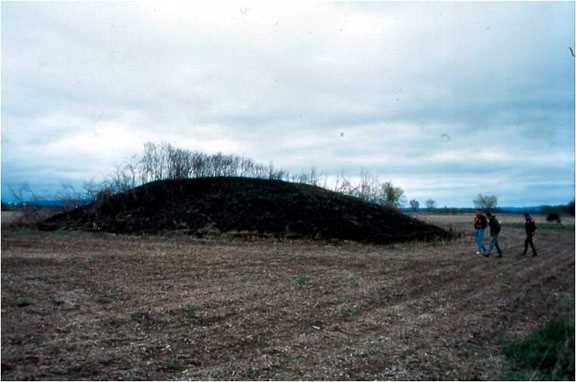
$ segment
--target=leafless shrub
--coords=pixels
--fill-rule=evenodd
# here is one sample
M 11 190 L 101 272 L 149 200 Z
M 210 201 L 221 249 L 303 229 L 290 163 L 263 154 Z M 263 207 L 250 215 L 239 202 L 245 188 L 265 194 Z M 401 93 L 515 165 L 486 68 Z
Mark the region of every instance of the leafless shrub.
M 343 173 L 339 173 L 337 176 L 333 190 L 334 191 L 343 194 L 348 195 L 352 195 L 354 192 L 354 188 L 351 182 L 345 177 Z
M 96 193 L 94 203 L 95 208 L 98 214 L 99 210 L 100 212 L 100 207 L 108 201 L 114 194 L 112 188 L 108 187 L 104 187 Z
M 63 183 L 60 190 L 56 194 L 56 198 L 60 203 L 64 210 L 70 210 L 78 207 L 82 204 L 84 199 L 82 193 L 78 190 L 72 185 Z
M 136 156 L 122 164 L 116 166 L 113 172 L 106 181 L 96 186 L 93 182 L 90 186 L 89 195 L 93 201 L 98 190 L 106 188 L 107 192 L 116 193 L 126 191 L 142 184 L 157 180 L 228 176 L 235 176 L 275 180 L 282 180 L 328 188 L 328 179 L 313 166 L 306 172 L 295 174 L 277 168 L 271 163 L 266 166 L 259 164 L 248 158 L 234 155 L 225 155 L 221 153 L 209 154 L 177 148 L 165 142 L 158 144 L 149 142 L 144 145 L 144 151 L 140 157 Z M 381 183 L 377 177 L 370 175 L 368 171 L 362 170 L 358 184 L 354 184 L 342 174 L 338 175 L 335 183 L 331 189 L 339 193 L 356 197 L 369 202 L 396 207 L 400 207 L 404 202 L 404 192 L 401 188 L 393 186 L 391 182 Z
M 84 197 L 87 202 L 91 202 L 95 200 L 98 193 L 104 186 L 102 183 L 99 183 L 95 182 L 92 178 L 92 180 L 84 182 L 82 187 L 84 191 Z
M 14 223 L 24 224 L 31 223 L 39 220 L 41 208 L 38 203 L 40 199 L 33 191 L 28 183 L 21 183 L 14 186 L 8 185 L 9 190 L 15 203 L 15 205 L 20 214 L 19 218 Z
M 320 183 L 321 179 L 321 174 L 319 174 L 315 167 L 311 167 L 309 171 L 305 173 L 297 174 L 291 176 L 290 178 L 292 182 L 312 185 L 317 187 Z
M 482 209 L 488 212 L 495 208 L 497 205 L 497 197 L 494 195 L 488 195 L 478 194 L 477 198 L 473 200 L 473 202 L 476 208 Z
M 354 188 L 353 196 L 355 196 L 363 200 L 374 203 L 378 204 L 382 204 L 383 199 L 382 195 L 380 191 L 380 183 L 379 179 L 375 176 L 370 175 L 366 170 L 361 170 L 361 174 L 359 184 L 358 186 Z

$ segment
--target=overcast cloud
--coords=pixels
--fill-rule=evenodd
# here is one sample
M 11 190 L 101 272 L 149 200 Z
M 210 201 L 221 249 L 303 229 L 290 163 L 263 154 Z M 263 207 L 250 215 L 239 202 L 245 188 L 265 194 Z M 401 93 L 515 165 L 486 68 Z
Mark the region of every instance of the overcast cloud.
M 167 3 L 159 2 L 2 3 L 2 197 L 9 196 L 7 186 L 27 182 L 39 193 L 50 195 L 64 183 L 77 184 L 109 175 L 114 164 L 142 151 L 145 141 L 166 142 L 188 149 L 248 156 L 256 161 L 297 172 L 314 167 L 328 175 L 357 176 L 362 169 L 404 188 L 408 199 L 435 199 L 440 206 L 470 206 L 477 193 L 497 194 L 500 205 L 512 206 L 565 203 L 574 197 L 574 59 L 568 47 L 574 47 L 574 3 L 353 3 L 349 2 L 306 4 L 276 3 Z

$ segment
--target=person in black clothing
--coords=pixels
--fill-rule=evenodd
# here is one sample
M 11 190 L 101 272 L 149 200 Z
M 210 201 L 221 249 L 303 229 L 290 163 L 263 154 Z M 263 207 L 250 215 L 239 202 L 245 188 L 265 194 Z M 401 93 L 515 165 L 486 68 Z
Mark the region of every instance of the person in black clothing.
M 536 226 L 534 221 L 531 216 L 527 213 L 524 214 L 525 218 L 525 227 L 526 237 L 524 245 L 524 250 L 523 255 L 526 255 L 528 247 L 529 244 L 532 248 L 533 256 L 537 256 L 537 254 L 533 241 L 533 237 L 536 230 Z
M 490 256 L 491 251 L 494 246 L 498 253 L 498 257 L 502 257 L 502 251 L 499 245 L 498 240 L 498 236 L 501 230 L 501 226 L 500 223 L 494 215 L 489 212 L 486 215 L 489 220 L 488 224 L 490 229 L 490 234 L 491 238 L 490 245 L 486 254 L 486 257 Z

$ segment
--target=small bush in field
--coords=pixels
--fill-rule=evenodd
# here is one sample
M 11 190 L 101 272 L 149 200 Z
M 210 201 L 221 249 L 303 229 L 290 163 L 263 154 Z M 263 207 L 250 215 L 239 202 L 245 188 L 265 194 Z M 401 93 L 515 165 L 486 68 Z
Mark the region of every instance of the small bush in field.
M 546 220 L 546 221 L 550 222 L 554 222 L 561 223 L 561 219 L 559 214 L 557 213 L 551 213 L 547 215 Z
M 16 300 L 16 305 L 19 307 L 23 307 L 31 305 L 34 303 L 32 299 L 28 297 L 18 297 Z
M 298 287 L 303 287 L 308 285 L 310 280 L 308 276 L 306 275 L 301 274 L 294 277 L 294 281 Z
M 199 309 L 197 306 L 193 305 L 187 305 L 182 308 L 182 310 L 188 319 L 198 319 L 199 317 Z
M 351 306 L 353 307 L 345 307 L 340 310 L 340 314 L 345 317 L 347 317 L 358 316 L 361 312 L 359 308 L 355 306 Z

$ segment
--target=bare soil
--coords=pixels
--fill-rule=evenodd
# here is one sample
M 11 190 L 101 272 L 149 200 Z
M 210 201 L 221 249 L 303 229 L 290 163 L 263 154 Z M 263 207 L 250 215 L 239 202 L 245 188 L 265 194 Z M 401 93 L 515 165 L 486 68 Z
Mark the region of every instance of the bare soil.
M 499 337 L 527 334 L 574 300 L 574 233 L 573 229 L 539 229 L 536 236 L 538 257 L 520 256 L 524 244 L 522 227 L 504 223 L 501 242 L 506 255 L 502 258 L 476 256 L 468 220 L 441 218 L 437 222 L 464 232 L 465 237 L 447 242 L 373 245 L 344 242 L 285 240 L 196 239 L 178 235 L 135 236 L 82 232 L 45 232 L 19 227 L 2 227 L 1 377 L 5 380 L 141 380 L 146 379 L 305 380 L 423 380 L 497 379 L 502 365 Z

